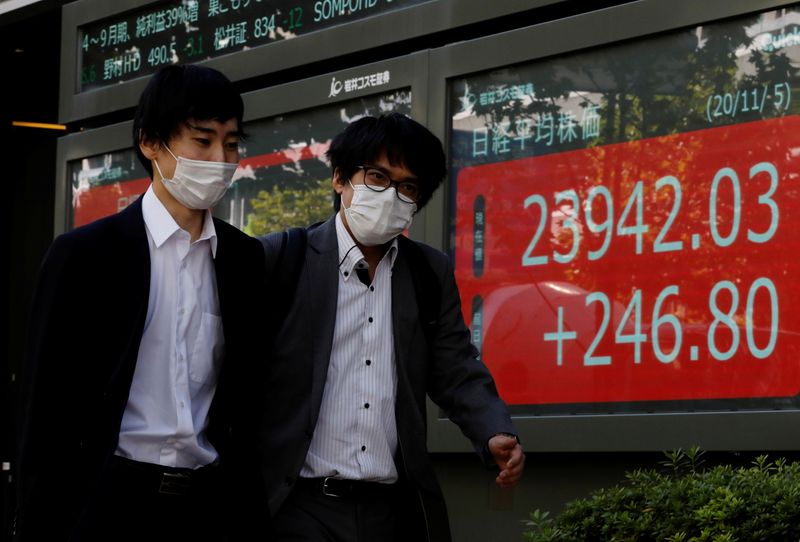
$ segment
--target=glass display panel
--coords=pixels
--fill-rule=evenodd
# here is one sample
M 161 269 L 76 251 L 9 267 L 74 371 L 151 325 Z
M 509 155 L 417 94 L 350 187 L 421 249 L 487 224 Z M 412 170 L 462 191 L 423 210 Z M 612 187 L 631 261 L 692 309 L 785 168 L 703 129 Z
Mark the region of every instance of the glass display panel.
M 134 201 L 147 190 L 150 180 L 148 173 L 140 164 L 133 149 L 125 149 L 71 161 L 68 165 L 68 173 L 72 189 L 69 228 L 75 228 L 120 211 Z
M 370 16 L 423 3 L 429 0 L 221 0 L 174 0 L 154 3 L 145 8 L 84 25 L 79 29 L 78 47 L 79 92 L 109 86 L 153 73 L 165 64 L 192 63 L 255 47 L 288 39 Z
M 332 139 L 351 122 L 365 116 L 393 112 L 411 115 L 411 89 L 402 89 L 381 94 L 245 123 L 246 138 L 241 145 L 241 161 L 234 182 L 225 197 L 214 210 L 214 214 L 251 235 L 259 235 L 296 226 L 303 226 L 327 219 L 333 212 L 333 192 L 330 167 L 325 156 Z
M 800 7 L 791 7 L 452 79 L 449 84 L 451 179 L 451 244 L 465 317 L 503 396 L 516 413 L 543 414 L 654 412 L 800 407 L 800 319 L 793 313 L 800 300 L 797 232 L 800 228 L 798 65 L 800 61 Z
M 324 155 L 334 137 L 351 122 L 365 116 L 393 112 L 411 115 L 411 90 L 406 88 L 298 112 L 244 123 L 247 137 L 241 143 L 241 160 L 230 189 L 212 213 L 253 236 L 297 226 L 303 226 L 326 219 L 333 213 L 333 195 L 330 168 Z M 72 189 L 69 227 L 74 228 L 120 211 L 147 191 L 150 181 L 148 173 L 140 164 L 133 149 L 125 149 L 71 161 L 68 165 L 68 173 Z

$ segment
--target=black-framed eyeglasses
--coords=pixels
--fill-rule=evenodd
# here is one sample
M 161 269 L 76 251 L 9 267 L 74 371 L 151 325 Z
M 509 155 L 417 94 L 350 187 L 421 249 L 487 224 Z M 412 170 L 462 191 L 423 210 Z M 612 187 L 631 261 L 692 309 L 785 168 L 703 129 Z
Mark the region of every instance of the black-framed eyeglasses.
M 362 165 L 356 168 L 365 171 L 365 180 L 364 184 L 370 189 L 376 192 L 383 192 L 391 186 L 395 186 L 397 198 L 406 203 L 413 204 L 419 200 L 420 190 L 418 183 L 410 181 L 397 181 L 390 178 L 386 171 L 376 166 Z

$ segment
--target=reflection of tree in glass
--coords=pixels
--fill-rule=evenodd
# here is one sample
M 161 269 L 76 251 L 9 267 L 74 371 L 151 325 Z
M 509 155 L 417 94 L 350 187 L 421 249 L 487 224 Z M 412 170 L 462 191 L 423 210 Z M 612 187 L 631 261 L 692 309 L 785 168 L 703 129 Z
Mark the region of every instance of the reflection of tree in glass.
M 261 235 L 272 232 L 281 231 L 291 227 L 308 225 L 325 219 L 332 213 L 333 192 L 331 185 L 331 178 L 315 181 L 310 188 L 281 188 L 275 185 L 270 191 L 262 190 L 250 201 L 253 210 L 248 216 L 245 232 L 251 235 Z
M 666 175 L 674 175 L 681 183 L 684 190 L 681 208 L 669 239 L 683 241 L 684 250 L 664 253 L 659 257 L 666 259 L 663 269 L 620 263 L 618 274 L 632 284 L 643 284 L 657 276 L 666 274 L 686 260 L 692 233 L 680 225 L 691 225 L 699 233 L 708 233 L 708 209 L 713 170 L 710 174 L 701 166 L 711 159 L 721 167 L 726 165 L 724 155 L 751 155 L 753 164 L 759 161 L 757 148 L 762 145 L 781 144 L 779 125 L 775 127 L 775 137 L 764 141 L 730 141 L 723 152 L 703 147 L 696 139 L 686 139 L 671 146 L 666 139 L 660 151 L 660 161 L 647 160 L 648 151 L 639 145 L 639 140 L 774 117 L 779 112 L 766 107 L 762 113 L 752 109 L 747 115 L 715 117 L 709 126 L 706 109 L 709 96 L 735 92 L 740 88 L 770 88 L 783 81 L 795 82 L 797 71 L 784 53 L 767 53 L 756 50 L 748 30 L 761 20 L 757 17 L 722 25 L 711 25 L 670 37 L 670 46 L 654 47 L 652 41 L 609 48 L 590 61 L 586 56 L 563 59 L 561 69 L 574 84 L 575 91 L 601 96 L 602 135 L 588 144 L 593 147 L 627 141 L 624 164 L 597 159 L 596 181 L 608 187 L 613 195 L 617 218 L 637 182 L 642 179 L 645 184 L 644 221 L 650 228 L 644 235 L 645 252 L 649 252 L 666 219 L 673 202 L 671 189 L 655 190 L 656 181 Z M 720 256 L 719 250 L 705 237 L 705 241 L 697 251 L 691 251 L 691 276 L 679 284 L 682 291 L 691 287 L 690 283 L 702 277 L 722 276 L 732 265 L 743 266 L 747 261 L 732 262 Z M 733 212 L 731 196 L 721 193 L 717 199 L 718 213 L 724 223 L 720 226 L 726 232 Z M 742 225 L 757 222 L 765 208 L 753 204 L 753 197 L 741 207 Z M 575 281 L 583 262 L 579 256 L 564 273 Z M 608 274 L 609 284 L 583 284 L 589 289 L 612 289 L 617 280 Z M 576 188 L 584 202 L 592 183 Z M 749 48 L 754 49 L 747 60 L 738 53 Z M 745 170 L 737 172 L 744 179 L 748 175 Z M 583 280 L 592 282 L 594 277 L 583 276 Z M 555 244 L 562 253 L 567 247 Z M 596 84 L 580 86 L 588 80 Z

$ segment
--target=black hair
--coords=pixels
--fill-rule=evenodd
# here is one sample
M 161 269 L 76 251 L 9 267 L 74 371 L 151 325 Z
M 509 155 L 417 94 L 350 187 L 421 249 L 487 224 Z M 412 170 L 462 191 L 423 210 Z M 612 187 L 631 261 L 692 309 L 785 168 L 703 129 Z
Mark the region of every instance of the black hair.
M 181 125 L 190 119 L 226 121 L 236 118 L 238 124 L 237 129 L 242 132 L 243 100 L 232 84 L 221 72 L 208 67 L 193 65 L 170 65 L 161 69 L 152 77 L 140 98 L 133 125 L 133 143 L 139 160 L 152 177 L 152 163 L 144 156 L 139 147 L 140 141 L 158 139 L 165 142 L 180 131 Z
M 331 164 L 332 172 L 339 171 L 340 179 L 347 180 L 356 172 L 359 166 L 374 163 L 383 153 L 392 166 L 402 166 L 412 172 L 420 181 L 420 195 L 417 205 L 419 211 L 430 199 L 433 193 L 443 180 L 446 173 L 445 157 L 441 141 L 423 125 L 400 113 L 390 113 L 376 117 L 364 117 L 352 123 L 342 132 L 335 137 L 326 154 Z M 334 202 L 334 209 L 339 210 L 340 198 L 337 193 Z

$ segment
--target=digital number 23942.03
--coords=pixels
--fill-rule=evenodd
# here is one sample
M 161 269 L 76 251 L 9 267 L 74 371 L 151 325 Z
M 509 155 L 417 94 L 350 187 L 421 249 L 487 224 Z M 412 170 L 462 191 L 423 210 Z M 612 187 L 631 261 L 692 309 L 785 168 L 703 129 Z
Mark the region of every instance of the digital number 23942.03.
M 582 206 L 578 193 L 573 189 L 555 192 L 555 209 L 565 209 L 562 228 L 568 230 L 571 236 L 570 250 L 566 252 L 553 251 L 552 258 L 556 263 L 566 264 L 574 260 L 579 250 L 582 239 L 580 208 L 584 208 L 584 221 L 589 232 L 604 235 L 602 245 L 595 250 L 589 250 L 587 256 L 590 261 L 600 260 L 607 252 L 614 236 L 635 236 L 635 254 L 642 254 L 644 250 L 644 236 L 651 227 L 645 223 L 644 210 L 644 181 L 640 180 L 635 185 L 615 225 L 615 217 L 613 196 L 607 187 L 601 185 L 590 188 Z M 728 167 L 723 167 L 716 172 L 709 189 L 708 214 L 709 232 L 715 245 L 719 247 L 728 247 L 738 239 L 741 227 L 742 204 L 742 191 L 740 178 L 736 171 Z M 779 175 L 776 167 L 771 162 L 760 162 L 750 167 L 748 180 L 752 181 L 756 176 L 766 175 L 769 181 L 768 189 L 758 196 L 757 203 L 770 216 L 769 224 L 762 232 L 747 228 L 746 239 L 753 243 L 767 243 L 777 231 L 779 220 L 779 208 L 773 197 L 778 185 Z M 677 217 L 681 207 L 683 190 L 680 180 L 668 174 L 655 182 L 655 191 L 671 189 L 674 195 L 672 207 L 653 243 L 653 253 L 677 251 L 684 249 L 684 242 L 680 240 L 668 240 L 669 232 Z M 524 199 L 524 209 L 537 205 L 541 210 L 536 231 L 522 256 L 522 266 L 547 265 L 551 259 L 545 254 L 536 254 L 537 246 L 547 227 L 547 219 L 550 215 L 547 201 L 541 194 L 533 194 Z M 718 223 L 720 203 L 720 188 L 726 183 L 731 187 L 732 222 L 727 227 Z M 606 220 L 599 221 L 595 220 L 600 199 L 604 202 Z M 700 236 L 694 233 L 691 240 L 692 249 L 698 248 Z

